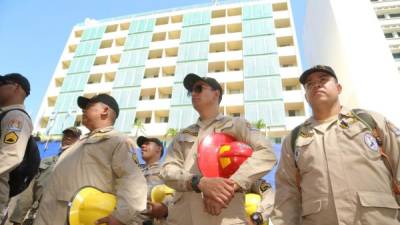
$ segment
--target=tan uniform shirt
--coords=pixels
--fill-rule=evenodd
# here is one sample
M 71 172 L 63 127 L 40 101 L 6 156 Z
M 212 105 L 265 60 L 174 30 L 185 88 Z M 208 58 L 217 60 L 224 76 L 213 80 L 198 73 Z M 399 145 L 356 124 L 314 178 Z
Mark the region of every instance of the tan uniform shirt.
M 17 166 L 22 162 L 25 152 L 28 141 L 33 129 L 32 122 L 31 120 L 25 113 L 18 110 L 12 110 L 7 113 L 3 118 L 1 122 L 0 156 L 0 220 L 2 216 L 1 212 L 4 210 L 8 203 L 9 195 L 9 184 L 8 186 L 9 173 Z M 24 105 L 11 105 L 0 109 L 0 113 L 7 111 L 11 109 L 24 109 Z
M 158 162 L 148 165 L 147 164 L 143 165 L 142 166 L 142 170 L 143 174 L 146 179 L 148 189 L 147 196 L 147 201 L 151 202 L 151 192 L 153 188 L 157 185 L 164 184 L 164 181 L 161 179 L 160 174 L 161 166 L 159 162 Z M 135 224 L 141 225 L 145 221 L 153 221 L 154 225 L 157 221 L 157 224 L 163 224 L 164 220 L 154 219 L 151 218 L 147 216 L 140 214 L 135 222 Z M 169 201 L 165 200 L 164 202 L 166 203 Z
M 117 199 L 116 210 L 111 214 L 126 225 L 134 218 L 136 213 L 145 209 L 146 205 L 146 195 L 142 195 L 147 192 L 147 187 L 143 176 L 138 166 L 135 162 L 130 152 L 130 147 L 128 137 L 118 132 L 111 127 L 105 127 L 107 128 L 97 129 L 77 142 L 63 153 L 60 157 L 49 180 L 41 201 L 37 217 L 34 224 L 37 225 L 60 225 L 67 224 L 67 209 L 68 203 L 81 188 L 87 186 L 92 186 L 104 192 L 115 194 Z
M 25 191 L 20 194 L 17 200 L 15 209 L 13 211 L 10 215 L 9 220 L 15 223 L 22 223 L 27 215 L 27 219 L 34 220 L 44 188 L 57 161 L 59 157 L 58 155 L 56 156 L 48 157 L 42 160 L 39 167 L 39 171 L 29 186 Z M 29 210 L 29 214 L 27 214 Z
M 167 224 L 187 225 L 240 224 L 246 224 L 246 217 L 244 209 L 244 193 L 236 193 L 234 197 L 227 208 L 222 210 L 222 213 L 218 216 L 213 216 L 205 212 L 201 194 L 188 190 L 186 186 L 186 182 L 190 181 L 193 175 L 200 175 L 197 163 L 197 147 L 202 138 L 213 132 L 222 132 L 233 136 L 239 141 L 249 144 L 254 151 L 251 157 L 247 159 L 231 177 L 234 181 L 238 183 L 242 189 L 249 190 L 252 183 L 263 176 L 272 169 L 275 163 L 275 156 L 271 144 L 264 135 L 257 130 L 251 128 L 248 122 L 241 118 L 235 118 L 218 115 L 215 119 L 208 121 L 200 121 L 181 131 L 173 141 L 169 147 L 167 155 L 161 171 L 161 176 L 165 180 L 166 184 L 177 191 L 172 204 L 169 209 L 169 214 L 167 220 Z
M 343 108 L 337 118 L 319 125 L 313 118 L 306 120 L 299 134 L 294 152 L 291 148 L 290 135 L 285 139 L 282 148 L 281 158 L 276 175 L 276 193 L 275 206 L 272 218 L 273 225 L 332 225 L 339 224 L 353 225 L 370 224 L 389 225 L 400 224 L 398 217 L 399 207 L 391 188 L 391 182 L 389 169 L 384 164 L 379 152 L 379 148 L 369 129 L 361 122 L 354 117 L 348 109 Z M 391 160 L 396 172 L 396 178 L 400 178 L 400 170 L 399 166 L 400 131 L 379 114 L 371 113 L 384 137 L 383 147 Z M 301 179 L 300 183 L 301 191 L 296 186 L 296 163 L 299 169 Z

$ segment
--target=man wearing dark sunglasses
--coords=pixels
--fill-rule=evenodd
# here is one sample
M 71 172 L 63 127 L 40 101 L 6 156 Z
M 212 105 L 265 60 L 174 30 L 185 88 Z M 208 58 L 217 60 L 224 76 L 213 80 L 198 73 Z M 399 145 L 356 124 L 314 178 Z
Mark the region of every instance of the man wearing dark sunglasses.
M 252 183 L 264 176 L 275 164 L 275 156 L 271 144 L 264 135 L 254 128 L 243 118 L 234 118 L 222 115 L 219 111 L 223 93 L 221 86 L 214 78 L 206 77 L 201 77 L 195 74 L 188 74 L 182 82 L 192 100 L 193 107 L 200 114 L 197 122 L 181 131 L 169 146 L 166 158 L 161 171 L 161 175 L 167 185 L 176 190 L 175 203 L 171 206 L 167 220 L 168 224 L 186 225 L 191 224 L 195 225 L 238 224 L 247 224 L 244 208 L 244 191 L 249 190 Z M 197 163 L 197 153 L 198 145 L 204 137 L 214 133 L 223 133 L 233 136 L 236 140 L 250 145 L 253 151 L 252 156 L 248 158 L 230 178 L 217 177 L 213 178 L 202 176 Z
M 28 80 L 20 74 L 16 73 L 11 73 L 0 77 L 0 115 L 2 116 L 0 133 L 1 137 L 0 142 L 0 222 L 3 215 L 3 211 L 7 206 L 9 198 L 10 187 L 8 183 L 10 172 L 22 162 L 27 144 L 30 136 L 33 129 L 32 122 L 28 115 L 20 110 L 24 110 L 24 100 L 30 93 L 30 85 Z

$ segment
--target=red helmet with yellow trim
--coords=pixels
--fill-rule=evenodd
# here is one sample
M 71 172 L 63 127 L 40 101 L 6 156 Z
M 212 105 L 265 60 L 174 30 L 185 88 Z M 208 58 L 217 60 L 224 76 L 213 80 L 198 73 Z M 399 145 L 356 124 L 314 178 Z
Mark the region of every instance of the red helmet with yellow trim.
M 252 151 L 251 147 L 244 143 L 236 141 L 236 139 L 228 134 L 220 133 L 214 133 L 206 136 L 200 143 L 198 149 L 198 162 L 199 168 L 203 176 L 210 177 L 221 177 L 228 178 L 237 171 L 240 166 L 246 159 L 252 155 Z

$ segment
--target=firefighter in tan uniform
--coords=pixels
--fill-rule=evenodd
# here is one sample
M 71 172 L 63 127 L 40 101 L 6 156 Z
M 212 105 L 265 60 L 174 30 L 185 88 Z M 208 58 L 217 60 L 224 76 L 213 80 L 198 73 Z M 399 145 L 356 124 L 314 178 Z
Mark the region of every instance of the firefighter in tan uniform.
M 214 78 L 202 78 L 194 74 L 188 74 L 184 80 L 184 85 L 192 98 L 192 103 L 195 109 L 199 113 L 200 117 L 196 123 L 182 130 L 174 139 L 169 147 L 165 162 L 162 167 L 161 174 L 167 185 L 177 191 L 172 204 L 169 208 L 169 213 L 167 219 L 167 224 L 187 225 L 192 224 L 196 225 L 231 224 L 246 224 L 247 220 L 244 209 L 244 192 L 250 189 L 251 184 L 271 170 L 275 163 L 275 156 L 270 142 L 258 130 L 254 129 L 244 119 L 224 116 L 219 113 L 219 104 L 222 98 L 222 88 Z M 253 150 L 252 156 L 248 158 L 230 178 L 214 178 L 202 177 L 197 164 L 197 149 L 199 142 L 207 135 L 215 132 L 220 132 L 231 135 L 237 140 L 250 145 Z
M 23 159 L 28 141 L 33 129 L 32 122 L 28 115 L 21 111 L 12 109 L 24 109 L 24 100 L 30 93 L 30 85 L 28 80 L 20 74 L 12 73 L 0 77 L 0 114 L 7 112 L 1 121 L 0 157 L 0 221 L 2 220 L 9 200 L 9 173 L 20 164 Z
M 162 143 L 159 139 L 155 138 L 151 138 L 140 136 L 137 140 L 137 146 L 140 146 L 141 148 L 142 157 L 146 164 L 142 165 L 142 171 L 146 179 L 148 190 L 147 194 L 148 206 L 144 213 L 139 216 L 135 224 L 142 225 L 164 224 L 164 220 L 168 214 L 167 199 L 162 203 L 158 203 L 152 202 L 151 196 L 151 192 L 156 185 L 164 184 L 164 182 L 160 176 L 160 171 L 161 167 L 160 160 L 163 154 L 163 147 Z
M 306 98 L 313 111 L 313 116 L 303 123 L 293 150 L 290 135 L 284 140 L 280 162 L 276 175 L 276 193 L 275 206 L 272 218 L 273 225 L 296 225 L 300 224 L 309 225 L 364 225 L 369 224 L 390 225 L 399 224 L 399 205 L 396 200 L 395 187 L 392 183 L 398 183 L 400 176 L 399 163 L 400 131 L 385 118 L 377 113 L 367 112 L 376 123 L 378 129 L 374 133 L 367 127 L 367 123 L 350 110 L 341 106 L 338 98 L 342 88 L 338 82 L 335 72 L 328 66 L 318 65 L 304 72 L 300 77 L 300 81 L 304 86 L 306 93 Z M 380 153 L 380 142 L 388 157 L 391 169 L 386 165 Z
M 146 206 L 146 196 L 142 194 L 147 192 L 145 180 L 138 166 L 130 154 L 130 149 L 134 146 L 130 146 L 127 136 L 123 135 L 114 129 L 113 125 L 119 113 L 118 105 L 114 98 L 105 94 L 100 94 L 89 99 L 84 97 L 78 97 L 78 106 L 83 109 L 82 123 L 89 129 L 90 133 L 86 135 L 63 153 L 60 157 L 49 180 L 40 204 L 38 214 L 34 223 L 36 225 L 62 225 L 67 224 L 67 219 L 68 203 L 75 195 L 79 190 L 86 186 L 91 186 L 103 192 L 114 194 L 116 197 L 116 209 L 108 216 L 98 220 L 98 224 L 107 224 L 112 225 L 129 224 L 137 212 L 144 210 Z
M 19 224 L 28 225 L 33 224 L 33 221 L 36 216 L 36 213 L 42 196 L 43 190 L 54 167 L 59 157 L 59 155 L 77 141 L 79 140 L 81 133 L 80 129 L 75 127 L 69 127 L 63 131 L 63 134 L 61 142 L 61 146 L 59 154 L 57 155 L 45 158 L 41 162 L 39 168 L 39 172 L 25 191 L 20 194 L 16 202 L 16 206 L 10 216 L 10 221 L 15 225 L 21 225 Z

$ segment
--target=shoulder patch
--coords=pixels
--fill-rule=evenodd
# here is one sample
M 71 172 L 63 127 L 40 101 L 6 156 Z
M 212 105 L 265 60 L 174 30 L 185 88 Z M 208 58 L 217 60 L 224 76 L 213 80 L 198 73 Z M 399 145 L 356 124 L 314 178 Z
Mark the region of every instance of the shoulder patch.
M 5 134 L 3 142 L 6 144 L 13 144 L 17 142 L 18 140 L 18 135 L 13 131 L 11 132 L 10 132 L 6 134 Z
M 387 124 L 391 132 L 392 131 L 396 136 L 400 136 L 400 129 L 397 127 L 392 123 L 391 122 L 387 122 Z
M 18 119 L 12 119 L 8 121 L 7 120 L 6 129 L 7 131 L 11 131 L 20 132 L 22 129 L 22 121 Z
M 259 189 L 260 187 L 260 192 L 262 193 L 266 191 L 271 188 L 271 185 L 269 184 L 264 180 L 260 183 L 260 185 Z

